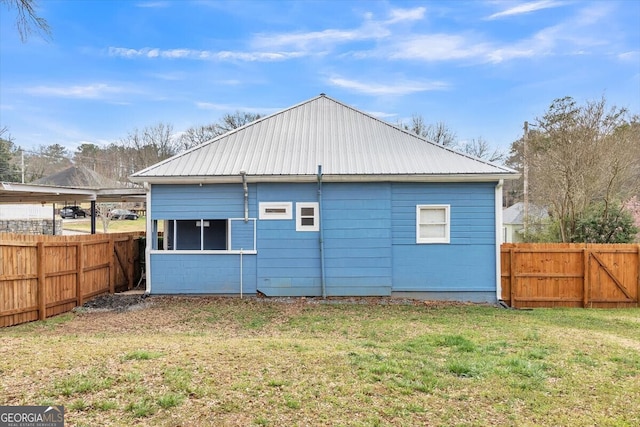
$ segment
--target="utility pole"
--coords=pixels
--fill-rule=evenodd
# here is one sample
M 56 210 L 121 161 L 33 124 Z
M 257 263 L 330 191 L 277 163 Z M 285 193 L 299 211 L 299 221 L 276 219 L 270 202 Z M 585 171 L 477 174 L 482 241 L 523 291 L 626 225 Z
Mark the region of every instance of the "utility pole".
M 21 183 L 24 184 L 25 182 L 25 172 L 24 155 L 24 151 L 25 150 L 21 149 Z
M 526 237 L 528 234 L 528 224 L 529 208 L 528 185 L 528 141 L 529 125 L 526 120 L 524 123 L 523 148 L 523 197 L 524 201 L 523 214 L 523 221 L 524 233 Z

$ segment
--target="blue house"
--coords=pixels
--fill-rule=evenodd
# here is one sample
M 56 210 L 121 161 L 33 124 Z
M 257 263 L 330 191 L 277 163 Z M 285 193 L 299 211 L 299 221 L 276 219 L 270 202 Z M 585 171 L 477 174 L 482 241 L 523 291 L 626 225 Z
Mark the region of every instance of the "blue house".
M 132 181 L 144 183 L 147 189 L 147 291 L 152 294 L 263 294 L 267 296 L 389 296 L 495 302 L 500 290 L 499 250 L 501 238 L 502 180 L 518 177 L 513 170 L 459 153 L 426 140 L 323 95 L 258 120 L 131 175 Z

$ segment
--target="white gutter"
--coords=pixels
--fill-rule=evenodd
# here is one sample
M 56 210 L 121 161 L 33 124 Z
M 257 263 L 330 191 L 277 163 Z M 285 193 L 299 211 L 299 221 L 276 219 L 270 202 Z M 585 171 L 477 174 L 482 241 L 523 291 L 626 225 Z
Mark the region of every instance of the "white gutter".
M 501 290 L 501 254 L 502 232 L 502 193 L 504 181 L 503 180 L 499 180 L 495 188 L 495 242 L 496 250 L 495 248 L 496 266 L 496 298 L 498 302 L 502 299 Z
M 492 182 L 505 179 L 518 179 L 521 175 L 516 173 L 490 174 L 404 174 L 340 175 L 323 174 L 323 182 Z M 214 184 L 237 183 L 237 175 L 218 175 L 216 176 L 155 176 L 141 177 L 131 176 L 130 180 L 136 182 L 146 182 L 156 184 Z M 317 174 L 309 175 L 256 175 L 247 173 L 247 182 L 284 182 L 288 183 L 303 182 L 317 182 Z

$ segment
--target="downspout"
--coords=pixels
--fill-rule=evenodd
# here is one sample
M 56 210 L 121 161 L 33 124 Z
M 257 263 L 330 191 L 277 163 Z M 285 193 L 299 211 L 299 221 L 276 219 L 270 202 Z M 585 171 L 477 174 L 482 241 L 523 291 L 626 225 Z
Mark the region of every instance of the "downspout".
M 325 299 L 326 297 L 325 270 L 324 245 L 323 229 L 322 220 L 322 165 L 318 165 L 318 171 L 317 175 L 318 183 L 318 215 L 319 237 L 320 256 L 321 268 L 321 282 L 322 298 Z
M 242 178 L 243 187 L 244 195 L 244 222 L 248 224 L 248 188 L 246 178 L 246 170 L 242 170 L 239 172 Z
M 501 255 L 502 233 L 502 192 L 504 180 L 500 179 L 495 188 L 495 238 L 496 280 L 496 299 L 499 303 L 502 299 L 501 274 Z

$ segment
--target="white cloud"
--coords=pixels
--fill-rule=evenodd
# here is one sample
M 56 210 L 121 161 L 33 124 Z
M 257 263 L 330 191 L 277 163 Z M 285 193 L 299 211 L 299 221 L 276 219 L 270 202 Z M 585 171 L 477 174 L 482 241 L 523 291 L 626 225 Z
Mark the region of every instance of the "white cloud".
M 423 19 L 427 8 L 422 7 L 418 7 L 413 9 L 393 9 L 390 13 L 391 17 L 385 22 L 388 24 L 394 24 L 400 22 L 410 21 L 414 21 Z
M 136 49 L 116 47 L 109 47 L 108 52 L 110 56 L 129 58 L 145 58 L 154 59 L 158 58 L 171 59 L 212 60 L 228 61 L 233 60 L 252 62 L 268 62 L 281 61 L 305 56 L 306 54 L 302 52 L 249 52 L 227 51 L 214 51 L 187 49 L 169 49 L 163 50 L 156 48 L 146 48 Z
M 527 2 L 491 15 L 486 19 L 491 20 L 511 16 L 529 13 L 536 11 L 545 9 L 558 7 L 562 6 L 566 3 L 552 0 L 541 0 L 539 1 Z
M 373 20 L 373 14 L 369 13 L 365 14 L 365 22 L 357 28 L 349 29 L 328 29 L 320 31 L 285 33 L 277 34 L 263 33 L 256 35 L 252 43 L 255 48 L 289 48 L 300 51 L 301 50 L 320 49 L 352 42 L 381 39 L 389 37 L 393 34 L 387 27 L 394 24 L 423 19 L 426 11 L 424 7 L 410 9 L 392 9 L 387 20 Z
M 618 54 L 618 59 L 624 62 L 633 62 L 637 63 L 640 62 L 640 51 L 629 51 Z
M 168 1 L 146 1 L 142 2 L 138 2 L 135 6 L 142 8 L 165 8 L 170 6 L 170 2 Z
M 397 116 L 397 113 L 390 113 L 374 111 L 367 111 L 367 114 L 378 118 L 385 119 L 385 120 Z
M 310 48 L 309 45 L 334 45 L 349 42 L 370 39 L 376 37 L 380 37 L 389 33 L 386 31 L 382 32 L 378 31 L 371 32 L 360 29 L 348 30 L 327 29 L 323 31 L 300 33 L 270 34 L 260 34 L 255 37 L 253 41 L 253 46 L 257 48 L 279 48 L 290 47 L 297 50 L 305 50 Z
M 205 102 L 195 102 L 196 106 L 201 109 L 227 112 L 234 111 L 239 111 L 251 113 L 264 115 L 265 114 L 270 114 L 281 110 L 281 108 L 267 107 L 263 107 L 241 106 L 226 104 L 220 104 Z
M 488 44 L 473 42 L 471 37 L 466 37 L 461 35 L 439 34 L 431 34 L 429 35 L 420 35 L 402 40 L 396 43 L 391 47 L 389 57 L 393 59 L 405 59 L 431 61 L 442 61 L 484 57 L 492 49 Z
M 30 95 L 43 96 L 48 96 L 68 98 L 74 98 L 95 99 L 102 98 L 110 94 L 120 93 L 125 92 L 123 88 L 102 83 L 96 83 L 83 86 L 78 85 L 74 86 L 37 86 L 28 88 L 24 91 Z
M 329 83 L 335 86 L 361 93 L 369 95 L 404 95 L 426 91 L 441 90 L 447 89 L 450 86 L 444 82 L 435 81 L 431 82 L 407 81 L 401 81 L 393 84 L 385 85 L 377 83 L 366 83 L 358 81 L 345 79 L 337 76 L 328 79 Z

